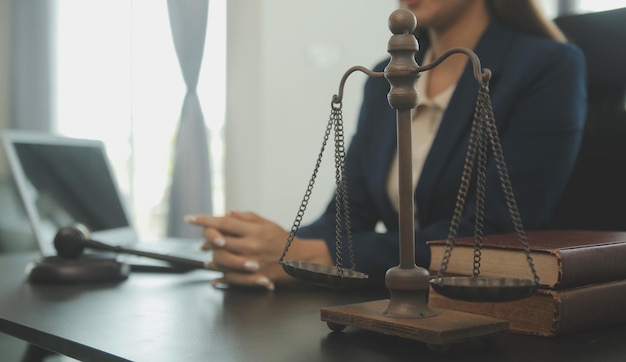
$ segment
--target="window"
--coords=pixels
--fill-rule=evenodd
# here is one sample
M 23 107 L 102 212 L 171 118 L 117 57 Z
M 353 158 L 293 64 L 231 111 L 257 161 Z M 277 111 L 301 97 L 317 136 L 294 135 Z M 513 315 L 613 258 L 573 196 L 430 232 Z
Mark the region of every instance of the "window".
M 139 0 L 63 0 L 56 2 L 56 34 L 55 113 L 56 128 L 59 133 L 73 137 L 102 139 L 105 143 L 112 165 L 118 177 L 120 188 L 126 197 L 138 231 L 142 238 L 155 238 L 165 234 L 168 198 L 167 193 L 172 167 L 172 153 L 179 116 L 186 90 L 174 48 L 165 1 Z M 217 213 L 223 212 L 222 131 L 225 103 L 225 36 L 226 0 L 210 0 L 208 27 L 198 91 L 210 139 L 213 185 L 213 210 Z
M 584 13 L 609 10 L 626 6 L 623 0 L 539 0 L 538 3 L 550 18 L 555 18 L 560 15 L 566 15 L 580 13 Z
M 626 5 L 623 0 L 577 0 L 576 12 L 581 13 L 603 11 L 623 7 Z

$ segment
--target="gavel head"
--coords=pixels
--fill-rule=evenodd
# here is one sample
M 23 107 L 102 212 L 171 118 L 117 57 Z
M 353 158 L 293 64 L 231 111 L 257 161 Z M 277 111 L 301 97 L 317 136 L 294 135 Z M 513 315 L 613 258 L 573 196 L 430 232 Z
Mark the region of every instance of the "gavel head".
M 75 226 L 61 228 L 56 234 L 54 238 L 54 245 L 59 256 L 70 259 L 74 259 L 81 256 L 88 243 L 89 235 L 87 228 L 82 225 L 73 225 Z

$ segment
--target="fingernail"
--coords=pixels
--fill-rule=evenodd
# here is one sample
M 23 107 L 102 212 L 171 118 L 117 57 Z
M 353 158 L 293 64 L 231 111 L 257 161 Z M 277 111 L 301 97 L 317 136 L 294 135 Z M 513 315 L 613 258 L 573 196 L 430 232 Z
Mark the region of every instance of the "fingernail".
M 266 277 L 260 277 L 262 278 L 257 279 L 256 283 L 261 286 L 263 286 L 267 289 L 271 291 L 275 290 L 274 289 L 274 284 Z
M 221 289 L 225 289 L 229 287 L 229 284 L 224 282 L 220 280 L 213 280 L 212 279 L 211 284 L 214 288 Z
M 184 216 L 184 221 L 188 223 L 193 223 L 197 221 L 197 217 L 194 215 L 188 215 Z
M 213 241 L 215 245 L 219 247 L 223 247 L 225 244 L 226 243 L 224 238 L 222 237 L 216 237 Z
M 246 261 L 244 264 L 244 268 L 250 271 L 257 271 L 260 267 L 257 261 Z

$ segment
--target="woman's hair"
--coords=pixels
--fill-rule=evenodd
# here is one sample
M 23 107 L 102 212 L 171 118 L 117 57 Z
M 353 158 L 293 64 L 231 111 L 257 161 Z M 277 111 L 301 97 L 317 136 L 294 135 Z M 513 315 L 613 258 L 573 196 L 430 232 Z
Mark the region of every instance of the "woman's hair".
M 537 4 L 535 0 L 486 0 L 487 7 L 492 17 L 496 20 L 510 27 L 532 35 L 549 38 L 561 42 L 565 42 L 566 38 L 554 22 L 547 17 Z
M 504 25 L 514 29 L 528 34 L 551 39 L 556 41 L 563 42 L 567 41 L 566 37 L 554 22 L 546 16 L 535 0 L 485 0 L 486 5 L 491 17 Z M 415 32 L 417 39 L 425 39 L 428 35 L 428 29 L 418 26 Z

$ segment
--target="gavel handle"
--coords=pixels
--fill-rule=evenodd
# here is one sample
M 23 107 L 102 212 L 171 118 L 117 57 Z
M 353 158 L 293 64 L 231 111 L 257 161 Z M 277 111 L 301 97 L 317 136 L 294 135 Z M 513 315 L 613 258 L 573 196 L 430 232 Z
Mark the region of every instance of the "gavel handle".
M 102 250 L 141 256 L 164 261 L 177 265 L 189 267 L 196 269 L 210 269 L 208 262 L 164 254 L 132 249 L 120 246 L 109 245 L 95 240 L 87 240 L 86 242 L 88 247 L 93 249 Z

